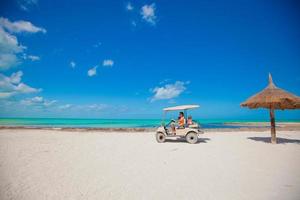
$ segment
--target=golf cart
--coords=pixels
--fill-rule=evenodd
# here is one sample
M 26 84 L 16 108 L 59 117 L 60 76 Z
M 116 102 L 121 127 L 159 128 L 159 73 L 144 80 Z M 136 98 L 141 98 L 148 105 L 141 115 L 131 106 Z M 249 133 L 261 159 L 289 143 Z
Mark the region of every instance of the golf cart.
M 199 124 L 193 121 L 192 124 L 187 125 L 187 122 L 184 123 L 186 124 L 182 127 L 171 126 L 175 123 L 175 120 L 171 120 L 167 125 L 163 121 L 161 126 L 157 129 L 156 134 L 156 138 L 157 142 L 161 143 L 165 142 L 167 136 L 168 137 L 185 138 L 188 143 L 195 144 L 198 140 L 198 136 L 199 134 L 203 134 L 203 132 L 200 128 Z M 165 108 L 163 109 L 164 113 L 164 119 L 166 114 L 166 113 L 172 111 L 182 111 L 184 112 L 184 116 L 187 116 L 187 110 L 191 109 L 195 109 L 199 107 L 199 105 L 183 105 L 179 106 Z

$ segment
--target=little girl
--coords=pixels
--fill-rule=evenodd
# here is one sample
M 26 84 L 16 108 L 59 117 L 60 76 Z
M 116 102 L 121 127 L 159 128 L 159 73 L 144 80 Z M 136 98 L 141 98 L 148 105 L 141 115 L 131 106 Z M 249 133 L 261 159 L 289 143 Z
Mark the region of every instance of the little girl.
M 194 124 L 193 123 L 191 114 L 190 116 L 188 116 L 187 124 L 190 125 Z

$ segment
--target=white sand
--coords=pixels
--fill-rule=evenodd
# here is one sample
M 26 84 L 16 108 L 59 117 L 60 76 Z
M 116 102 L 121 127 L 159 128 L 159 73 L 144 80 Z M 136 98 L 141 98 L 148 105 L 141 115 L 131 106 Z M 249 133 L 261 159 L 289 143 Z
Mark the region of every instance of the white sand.
M 300 132 L 282 132 L 277 135 L 288 140 L 280 140 L 281 144 L 274 145 L 260 141 L 246 139 L 250 137 L 269 137 L 269 132 L 258 133 L 252 132 L 208 133 L 201 136 L 206 139 L 193 146 L 184 142 L 169 142 L 162 144 L 155 143 L 154 133 L 119 133 L 73 132 L 42 130 L 0 130 L 0 200 L 12 199 L 33 200 L 56 199 L 193 199 L 252 200 L 261 199 L 300 200 Z

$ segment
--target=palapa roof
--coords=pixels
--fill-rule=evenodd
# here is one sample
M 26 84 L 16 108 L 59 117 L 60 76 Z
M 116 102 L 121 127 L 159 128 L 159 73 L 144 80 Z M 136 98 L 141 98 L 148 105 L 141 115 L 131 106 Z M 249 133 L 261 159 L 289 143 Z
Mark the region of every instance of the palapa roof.
M 198 105 L 182 105 L 178 106 L 165 108 L 162 110 L 167 111 L 172 111 L 181 110 L 185 110 L 197 108 L 200 106 Z
M 271 74 L 269 74 L 269 85 L 263 90 L 257 94 L 254 95 L 241 104 L 241 106 L 245 107 L 249 107 L 251 109 L 261 108 L 265 108 L 282 109 L 280 110 L 289 109 L 299 109 L 300 107 L 300 97 L 299 97 L 288 92 L 275 86 L 273 82 Z

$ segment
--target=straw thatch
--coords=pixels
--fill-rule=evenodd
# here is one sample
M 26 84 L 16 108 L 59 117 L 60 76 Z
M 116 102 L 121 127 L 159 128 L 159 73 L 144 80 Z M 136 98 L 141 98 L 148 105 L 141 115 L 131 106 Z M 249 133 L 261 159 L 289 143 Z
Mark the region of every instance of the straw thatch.
M 251 97 L 241 104 L 241 106 L 245 107 L 249 107 L 250 109 L 263 108 L 272 109 L 270 108 L 283 110 L 286 109 L 299 109 L 300 107 L 300 97 L 299 97 L 279 88 L 274 85 L 276 84 L 273 83 L 271 75 L 269 73 L 269 85 L 262 91 L 255 95 Z
M 270 109 L 271 132 L 271 142 L 276 144 L 275 116 L 274 109 L 282 109 L 280 110 L 288 109 L 299 109 L 300 107 L 300 97 L 299 97 L 279 88 L 274 85 L 272 78 L 270 73 L 269 75 L 269 85 L 262 91 L 255 95 L 254 95 L 241 104 L 241 106 L 251 108 L 249 109 L 264 108 Z

